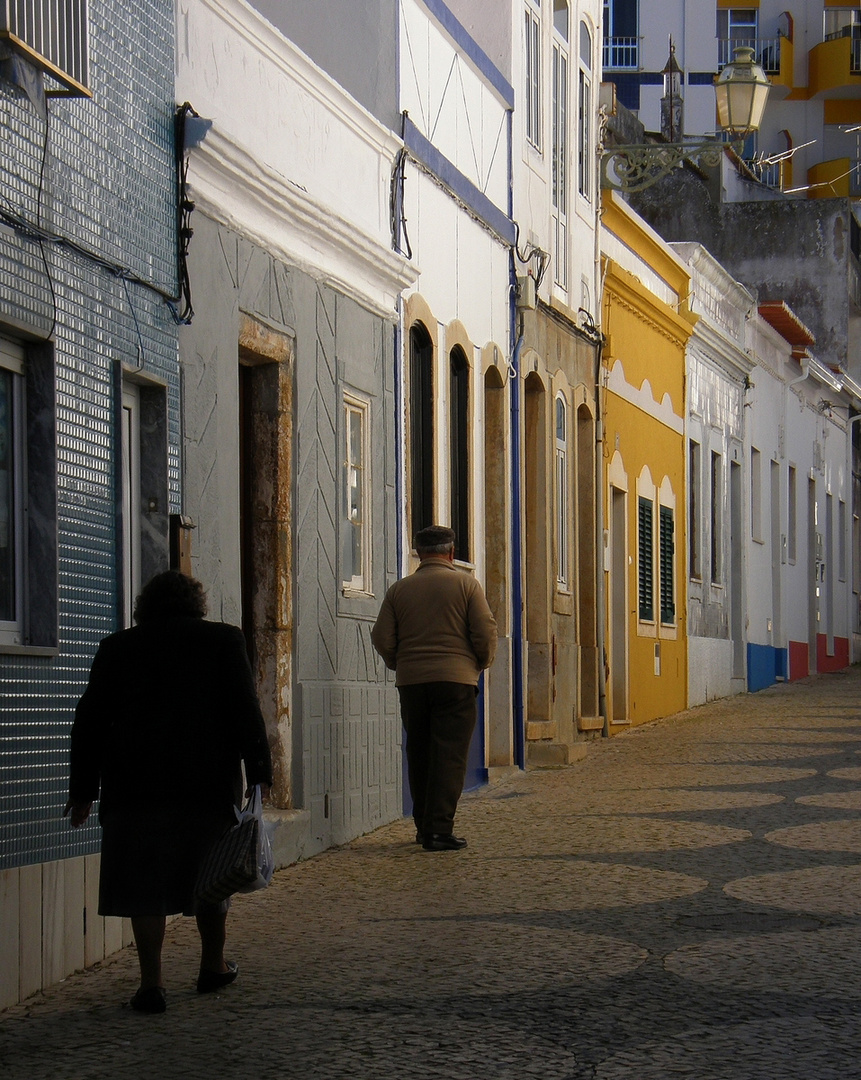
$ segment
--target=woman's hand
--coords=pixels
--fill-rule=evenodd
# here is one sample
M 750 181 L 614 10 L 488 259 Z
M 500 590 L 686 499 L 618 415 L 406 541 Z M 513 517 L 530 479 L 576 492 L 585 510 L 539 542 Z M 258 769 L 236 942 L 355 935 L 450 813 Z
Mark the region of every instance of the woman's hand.
M 92 801 L 88 802 L 77 801 L 70 798 L 67 802 L 63 812 L 63 817 L 70 816 L 70 823 L 73 828 L 79 827 L 85 823 L 89 816 L 93 804 Z
M 270 794 L 270 786 L 265 783 L 261 783 L 260 785 L 262 799 L 267 799 Z M 250 798 L 254 791 L 256 785 L 250 784 L 247 788 L 245 794 L 246 798 Z

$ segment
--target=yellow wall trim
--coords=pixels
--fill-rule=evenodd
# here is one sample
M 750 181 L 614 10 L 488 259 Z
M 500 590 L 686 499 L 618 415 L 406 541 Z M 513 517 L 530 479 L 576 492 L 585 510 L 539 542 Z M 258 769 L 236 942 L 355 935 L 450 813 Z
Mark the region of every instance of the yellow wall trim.
M 680 298 L 681 306 L 686 306 L 690 288 L 690 277 L 686 266 L 659 235 L 641 218 L 633 212 L 614 191 L 604 190 L 603 195 L 602 225 L 648 264 Z
M 647 289 L 631 274 L 612 260 L 606 263 L 605 302 L 618 304 L 654 328 L 665 337 L 677 345 L 684 346 L 700 317 L 687 311 L 683 314 L 677 313 Z

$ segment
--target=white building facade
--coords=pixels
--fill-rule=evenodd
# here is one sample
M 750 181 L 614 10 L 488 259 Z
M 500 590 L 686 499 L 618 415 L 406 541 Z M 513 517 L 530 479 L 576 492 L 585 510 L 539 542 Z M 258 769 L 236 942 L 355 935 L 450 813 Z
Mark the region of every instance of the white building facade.
M 177 94 L 213 123 L 201 143 L 188 151 L 189 191 L 196 206 L 189 264 L 196 314 L 179 336 L 184 375 L 184 512 L 195 525 L 191 569 L 210 589 L 211 616 L 244 625 L 275 758 L 274 804 L 280 820 L 275 849 L 283 863 L 345 841 L 401 813 L 401 732 L 395 702 L 367 639 L 396 558 L 395 356 L 399 295 L 414 276 L 407 260 L 391 249 L 390 178 L 402 144 L 397 137 L 246 0 L 197 0 L 178 4 Z

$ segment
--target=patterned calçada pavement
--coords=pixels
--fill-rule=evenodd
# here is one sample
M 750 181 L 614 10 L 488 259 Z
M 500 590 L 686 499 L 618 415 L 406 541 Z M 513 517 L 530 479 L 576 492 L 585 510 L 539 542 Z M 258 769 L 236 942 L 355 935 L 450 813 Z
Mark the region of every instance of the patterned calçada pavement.
M 527 1080 L 826 1080 L 861 1076 L 861 673 L 854 669 L 711 704 L 591 745 L 586 759 L 568 768 L 520 772 L 463 799 L 456 826 L 470 844 L 464 852 L 424 853 L 407 819 L 279 873 L 269 890 L 234 900 L 228 950 L 241 966 L 238 982 L 216 995 L 196 995 L 196 932 L 188 918 L 170 925 L 166 950 L 167 1014 L 145 1017 L 122 1006 L 137 986 L 133 949 L 0 1014 L 0 1071 L 4 1080 L 276 1077 L 291 1080 Z

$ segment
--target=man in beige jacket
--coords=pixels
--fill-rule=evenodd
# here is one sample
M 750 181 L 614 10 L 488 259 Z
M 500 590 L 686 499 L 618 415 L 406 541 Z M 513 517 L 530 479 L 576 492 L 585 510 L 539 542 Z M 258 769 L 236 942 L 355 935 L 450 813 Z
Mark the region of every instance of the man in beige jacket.
M 388 668 L 395 670 L 405 731 L 408 770 L 418 842 L 430 851 L 457 850 L 466 846 L 466 839 L 453 836 L 453 820 L 465 779 L 468 751 L 477 716 L 476 703 L 480 673 L 493 662 L 497 644 L 497 626 L 478 580 L 454 566 L 454 531 L 444 526 L 432 526 L 418 532 L 413 542 L 421 563 L 415 573 L 396 582 L 387 592 L 371 635 L 373 644 Z

